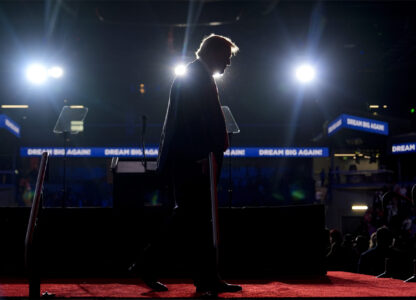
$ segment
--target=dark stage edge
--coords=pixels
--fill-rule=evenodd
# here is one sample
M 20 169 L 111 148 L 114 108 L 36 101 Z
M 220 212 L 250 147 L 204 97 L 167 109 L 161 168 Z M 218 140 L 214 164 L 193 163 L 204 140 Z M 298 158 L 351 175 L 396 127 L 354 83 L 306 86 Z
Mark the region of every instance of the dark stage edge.
M 39 255 L 38 260 L 42 266 L 41 275 L 45 278 L 87 278 L 104 277 L 108 278 L 129 276 L 127 269 L 134 261 L 138 260 L 143 248 L 157 235 L 172 211 L 162 207 L 144 207 L 133 209 L 94 208 L 47 208 L 41 211 L 37 236 Z M 273 207 L 219 208 L 220 234 L 219 261 L 220 272 L 225 278 L 259 278 L 263 277 L 324 275 L 327 237 L 325 230 L 324 205 L 298 205 L 300 206 Z M 25 277 L 24 254 L 24 243 L 30 210 L 26 208 L 0 208 L 0 241 L 8 247 L 0 247 L 0 277 Z M 167 278 L 185 278 L 186 274 L 181 273 L 177 270 L 190 270 L 189 261 L 183 255 L 187 249 L 179 247 L 176 235 L 166 237 L 166 250 L 160 260 L 160 276 Z
M 229 298 L 252 299 L 264 298 L 271 299 L 291 299 L 295 298 L 310 299 L 408 299 L 415 299 L 416 293 L 416 283 L 406 283 L 401 280 L 388 278 L 377 278 L 373 276 L 343 272 L 328 272 L 327 276 L 323 276 L 299 279 L 280 279 L 230 280 L 228 281 L 242 285 L 244 291 L 236 293 L 221 293 L 218 298 Z M 105 278 L 97 279 L 81 279 L 55 279 L 42 281 L 41 290 L 56 294 L 56 299 L 143 299 L 147 298 L 170 299 L 200 299 L 201 295 L 196 293 L 191 280 L 187 279 L 165 279 L 164 281 L 169 288 L 169 292 L 152 292 L 139 280 L 134 278 L 124 279 Z M 0 283 L 0 298 L 7 299 L 28 299 L 28 285 L 26 280 L 19 279 L 1 278 Z

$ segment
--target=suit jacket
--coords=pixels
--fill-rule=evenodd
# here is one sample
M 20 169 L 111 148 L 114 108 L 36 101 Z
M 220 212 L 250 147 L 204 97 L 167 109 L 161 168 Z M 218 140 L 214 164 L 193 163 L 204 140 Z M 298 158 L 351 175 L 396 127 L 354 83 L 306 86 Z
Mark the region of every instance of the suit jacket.
M 374 248 L 372 248 L 361 254 L 358 264 L 358 272 L 360 273 L 372 275 L 379 275 L 384 272 L 385 268 L 385 258 L 389 258 L 393 260 L 393 262 L 397 255 L 393 248 L 389 247 L 383 247 L 377 246 Z
M 187 72 L 185 76 L 177 77 L 172 84 L 168 106 L 162 131 L 159 149 L 158 164 L 158 170 L 165 175 L 171 173 L 175 164 L 182 167 L 185 173 L 186 167 L 193 164 L 197 161 L 208 157 L 209 152 L 214 152 L 219 164 L 222 160 L 223 153 L 228 146 L 228 138 L 225 123 L 218 96 L 217 88 L 214 80 L 207 68 L 204 62 L 197 59 L 187 66 Z

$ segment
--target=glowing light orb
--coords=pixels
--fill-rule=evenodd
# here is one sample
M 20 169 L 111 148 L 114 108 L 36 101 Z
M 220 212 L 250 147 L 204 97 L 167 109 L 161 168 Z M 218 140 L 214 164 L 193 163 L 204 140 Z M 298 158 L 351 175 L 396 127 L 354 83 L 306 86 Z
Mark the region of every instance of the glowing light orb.
M 214 79 L 218 79 L 222 77 L 224 75 L 222 74 L 221 74 L 217 72 L 218 73 L 214 73 L 213 76 Z
M 47 79 L 47 71 L 45 67 L 39 64 L 33 64 L 29 66 L 26 71 L 26 76 L 29 81 L 34 84 L 39 85 L 44 83 Z
M 315 69 L 312 66 L 305 64 L 298 67 L 295 72 L 296 76 L 296 77 L 300 82 L 304 83 L 308 83 L 314 80 L 316 75 Z
M 48 75 L 51 77 L 55 78 L 59 78 L 63 76 L 63 69 L 59 67 L 56 66 L 51 68 L 48 71 Z
M 175 70 L 175 74 L 178 76 L 182 76 L 185 75 L 187 70 L 186 71 L 186 66 L 182 64 L 181 64 L 177 66 L 176 65 L 174 72 Z

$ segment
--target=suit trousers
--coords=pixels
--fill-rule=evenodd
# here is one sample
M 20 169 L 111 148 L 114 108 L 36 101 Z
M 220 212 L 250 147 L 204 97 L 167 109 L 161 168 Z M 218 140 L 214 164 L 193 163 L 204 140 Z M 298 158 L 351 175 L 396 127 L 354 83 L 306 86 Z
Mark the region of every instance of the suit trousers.
M 149 272 L 151 267 L 159 257 L 164 256 L 163 252 L 173 247 L 180 251 L 174 251 L 178 255 L 173 259 L 179 259 L 187 263 L 191 268 L 192 275 L 196 285 L 209 285 L 218 279 L 218 270 L 216 253 L 213 242 L 213 235 L 210 190 L 209 172 L 203 171 L 200 163 L 179 164 L 174 170 L 171 180 L 172 193 L 175 201 L 175 207 L 171 216 L 159 235 L 150 244 L 145 250 L 144 255 L 145 269 Z M 169 240 L 174 242 L 175 245 L 165 245 Z

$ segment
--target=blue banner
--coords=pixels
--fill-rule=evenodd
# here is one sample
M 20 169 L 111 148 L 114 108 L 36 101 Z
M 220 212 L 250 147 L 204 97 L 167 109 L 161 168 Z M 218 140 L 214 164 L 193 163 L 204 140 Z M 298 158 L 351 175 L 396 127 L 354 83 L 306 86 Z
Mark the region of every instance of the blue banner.
M 392 153 L 395 154 L 407 153 L 416 152 L 416 143 L 403 143 L 405 144 L 400 144 L 392 145 Z
M 0 128 L 4 128 L 11 132 L 13 134 L 18 137 L 20 137 L 20 126 L 11 119 L 6 115 L 4 114 L 0 114 Z
M 338 131 L 339 129 L 344 128 L 368 132 L 385 135 L 388 135 L 388 123 L 386 122 L 370 119 L 358 117 L 345 114 L 342 114 L 337 118 L 329 124 L 327 129 L 328 135 L 331 135 Z
M 333 134 L 340 129 L 343 128 L 343 115 L 342 115 L 328 125 L 328 130 L 327 128 L 328 135 L 332 135 Z
M 20 154 L 22 157 L 33 156 L 40 156 L 44 152 L 48 152 L 50 156 L 61 157 L 65 157 L 65 149 L 66 151 L 66 156 L 71 157 L 139 157 L 143 156 L 143 152 L 141 148 L 124 148 L 110 147 L 106 148 L 102 147 L 82 148 L 65 148 L 41 147 L 37 148 L 33 147 L 21 147 L 20 150 Z M 145 153 L 147 157 L 157 157 L 158 153 L 158 148 L 146 148 Z
M 297 147 L 293 148 L 289 147 L 282 148 L 251 148 L 256 149 L 256 153 L 255 153 L 254 157 L 329 157 L 329 151 L 327 147 L 319 148 L 314 147 L 310 148 L 301 148 Z
M 59 157 L 65 156 L 65 150 L 67 157 L 143 157 L 143 150 L 139 148 L 115 147 L 110 147 L 72 148 L 38 147 L 23 147 L 19 149 L 21 157 L 41 156 L 43 152 L 48 152 L 50 156 Z M 329 157 L 329 151 L 327 147 L 318 148 L 314 147 L 306 148 L 292 147 L 272 148 L 266 148 L 250 147 L 242 148 L 238 147 L 229 149 L 224 153 L 225 156 L 240 157 Z M 145 153 L 147 157 L 158 157 L 158 147 L 145 148 Z

